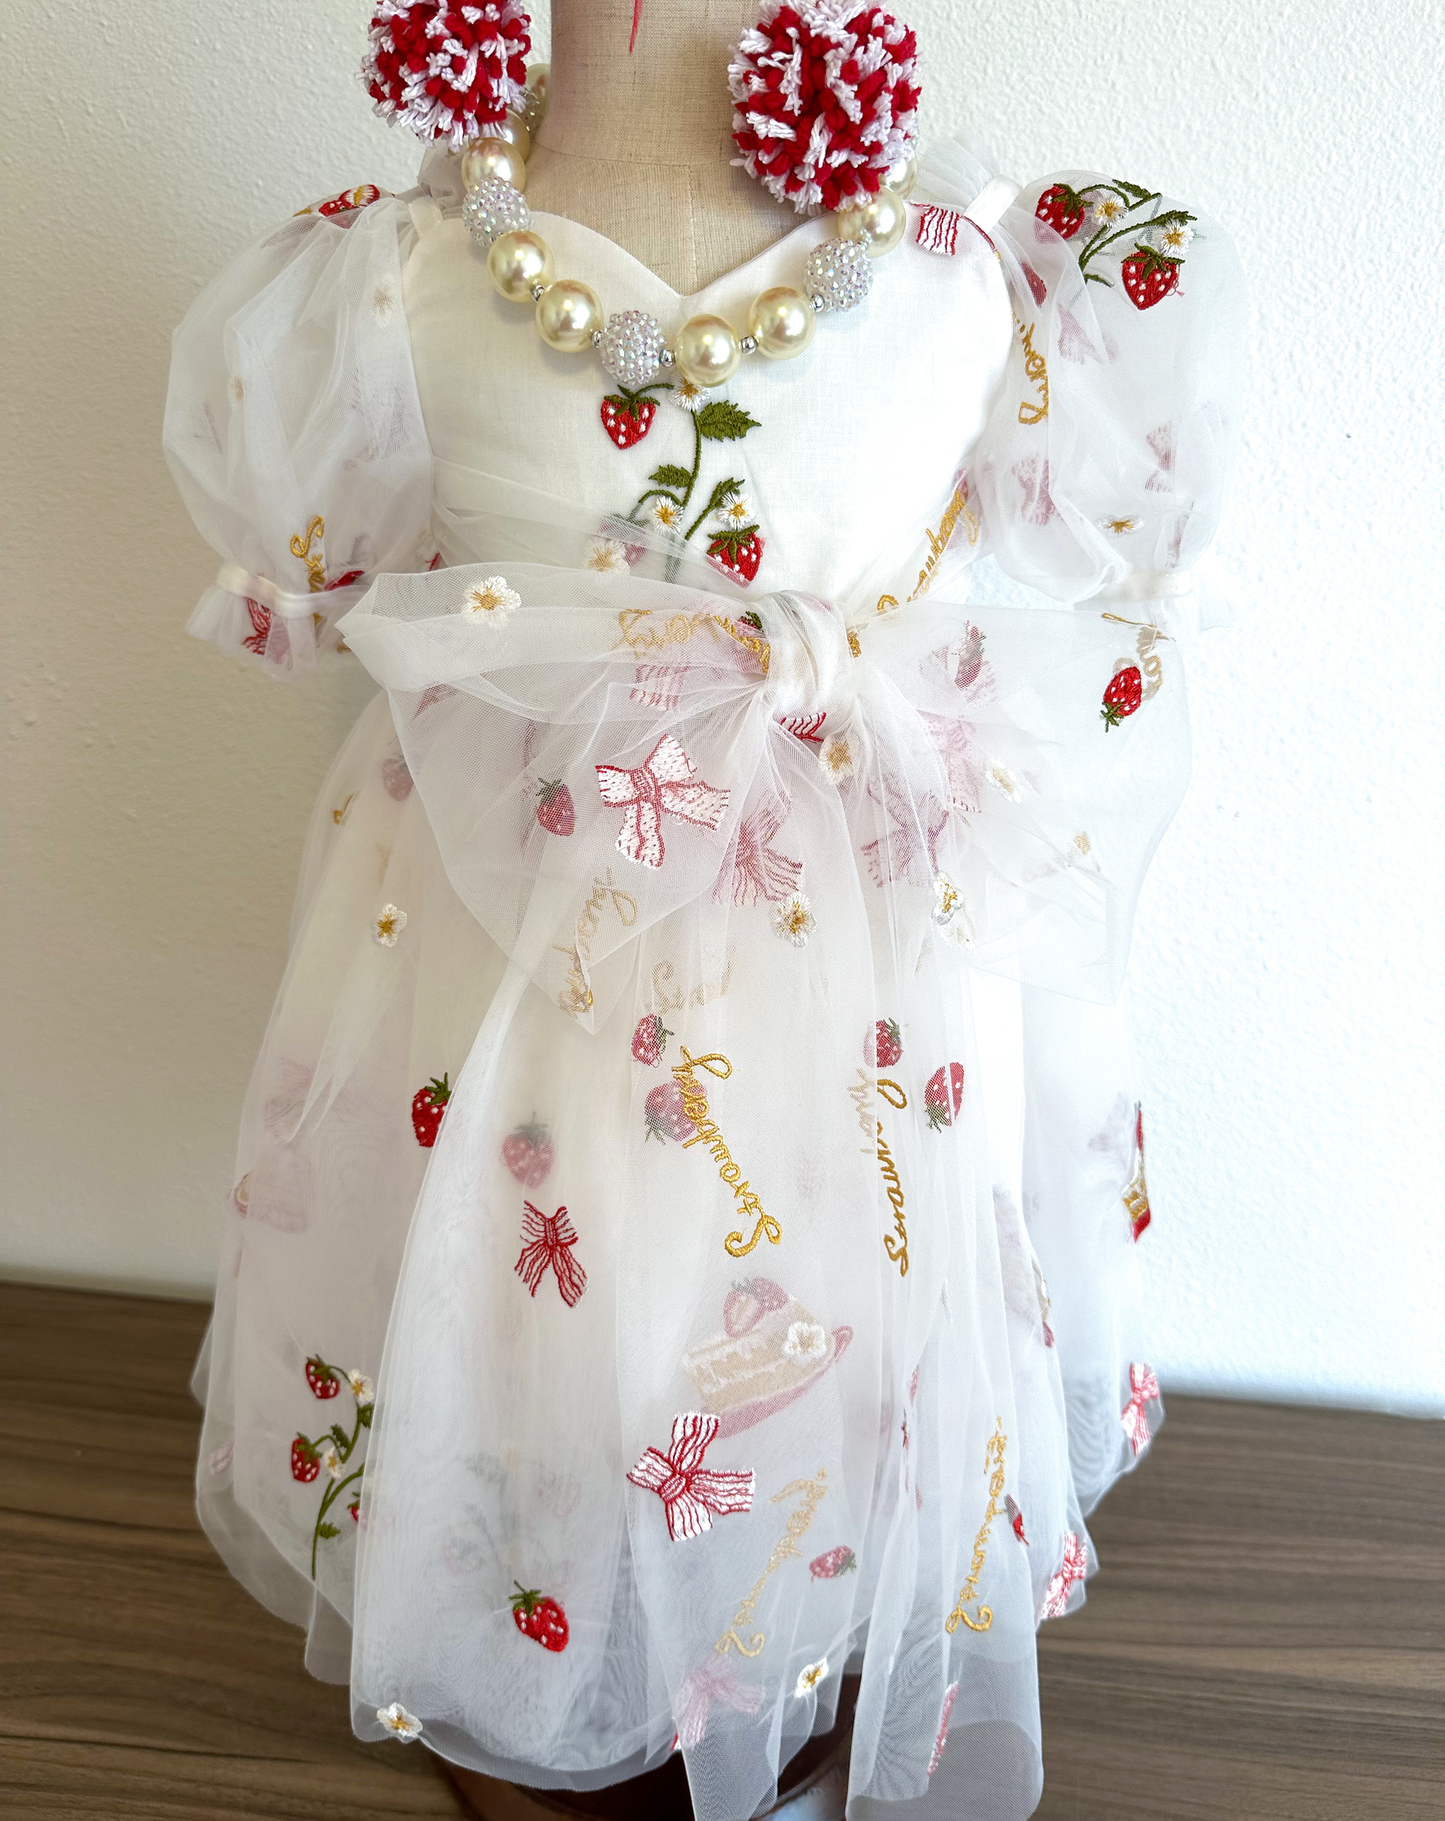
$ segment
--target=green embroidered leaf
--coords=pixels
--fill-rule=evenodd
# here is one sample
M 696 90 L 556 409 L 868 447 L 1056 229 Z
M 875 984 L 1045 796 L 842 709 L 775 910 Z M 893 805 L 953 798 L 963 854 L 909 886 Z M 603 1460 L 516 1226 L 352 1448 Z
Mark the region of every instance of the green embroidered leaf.
M 344 1461 L 349 1451 L 350 1439 L 339 1425 L 334 1424 L 328 1432 L 337 1445 Z
M 718 482 L 713 488 L 704 511 L 704 516 L 720 507 L 729 497 L 742 491 L 744 484 L 740 478 L 729 477 Z
M 763 631 L 763 624 L 760 616 L 755 611 L 748 611 L 736 616 L 739 622 L 747 624 L 759 632 Z
M 740 440 L 753 428 L 760 427 L 759 422 L 746 411 L 727 400 L 715 400 L 701 407 L 696 414 L 696 422 L 700 433 L 705 440 Z
M 688 470 L 674 464 L 663 463 L 648 478 L 662 487 L 686 489 L 689 485 L 692 478 Z
M 372 1420 L 374 1405 L 368 1404 L 359 1407 L 358 1416 L 363 1426 L 369 1429 L 372 1425 Z
M 326 1523 L 318 1525 L 316 1534 L 321 1539 L 328 1540 L 341 1534 L 337 1526 Z
M 730 558 L 736 559 L 740 549 L 750 542 L 759 529 L 756 523 L 737 529 L 730 528 L 712 533 L 709 548 L 710 553 L 725 551 Z

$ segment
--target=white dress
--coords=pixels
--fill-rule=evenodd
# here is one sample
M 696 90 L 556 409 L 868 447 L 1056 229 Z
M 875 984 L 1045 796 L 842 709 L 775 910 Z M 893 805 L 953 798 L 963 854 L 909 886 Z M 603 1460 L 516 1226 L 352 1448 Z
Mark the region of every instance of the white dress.
M 950 144 L 926 158 L 910 234 L 857 309 L 826 312 L 803 359 L 749 362 L 721 392 L 687 399 L 674 371 L 637 397 L 539 341 L 528 312 L 498 298 L 459 218 L 444 159 L 407 198 L 356 192 L 280 226 L 205 290 L 177 335 L 165 443 L 188 506 L 224 564 L 191 629 L 279 678 L 358 659 L 381 686 L 324 783 L 307 840 L 289 962 L 245 1107 L 212 1333 L 202 1360 L 201 1520 L 238 1578 L 272 1610 L 309 1627 L 312 1669 L 349 1685 L 359 1735 L 414 1732 L 454 1761 L 528 1784 L 586 1789 L 634 1775 L 680 1748 L 703 1821 L 740 1821 L 773 1798 L 779 1767 L 833 1717 L 844 1669 L 860 1670 L 849 1800 L 911 1803 L 910 1816 L 1025 1817 L 1042 1789 L 1034 1630 L 1083 1599 L 1087 1512 L 1142 1448 L 1161 1412 L 1138 1325 L 1134 1247 L 1149 1218 L 1120 995 L 1136 892 L 1190 763 L 1182 643 L 1207 615 L 1189 572 L 1214 532 L 1232 447 L 1244 305 L 1234 249 L 1208 221 L 1146 255 L 1180 211 L 1141 189 L 1075 173 L 1016 194 Z M 798 276 L 828 224 L 816 221 L 687 300 L 595 231 L 541 217 L 561 269 L 674 330 L 700 307 L 741 320 L 753 294 Z

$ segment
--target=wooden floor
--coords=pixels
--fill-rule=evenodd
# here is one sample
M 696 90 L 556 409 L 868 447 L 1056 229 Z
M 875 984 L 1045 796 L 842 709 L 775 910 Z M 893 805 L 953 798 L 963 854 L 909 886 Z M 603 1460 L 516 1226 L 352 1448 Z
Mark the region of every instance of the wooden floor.
M 1393 1821 L 1445 1814 L 1445 1427 L 1358 1414 L 1175 1398 L 1151 1461 L 1117 1488 L 1091 1524 L 1103 1568 L 1081 1615 L 1043 1627 L 1039 1649 L 1048 1783 L 1039 1821 Z M 199 1306 L 0 1285 L 0 1815 L 180 1821 L 457 1816 L 457 1806 L 426 1752 L 358 1744 L 350 1734 L 344 1690 L 311 1682 L 301 1666 L 300 1634 L 269 1617 L 231 1582 L 194 1523 L 190 1482 L 199 1419 L 185 1386 L 206 1315 Z

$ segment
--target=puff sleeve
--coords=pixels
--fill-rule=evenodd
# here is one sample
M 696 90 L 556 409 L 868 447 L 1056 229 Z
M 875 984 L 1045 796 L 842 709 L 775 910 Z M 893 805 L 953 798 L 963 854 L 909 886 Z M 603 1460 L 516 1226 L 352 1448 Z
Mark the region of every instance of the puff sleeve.
M 202 291 L 175 335 L 164 425 L 165 454 L 191 517 L 222 560 L 216 581 L 203 595 L 188 624 L 188 631 L 285 678 L 303 674 L 342 645 L 335 624 L 381 570 L 413 570 L 427 560 L 418 543 L 430 521 L 431 463 L 412 366 L 402 293 L 403 263 L 414 233 L 406 203 L 368 191 L 351 193 L 294 218 L 256 243 Z

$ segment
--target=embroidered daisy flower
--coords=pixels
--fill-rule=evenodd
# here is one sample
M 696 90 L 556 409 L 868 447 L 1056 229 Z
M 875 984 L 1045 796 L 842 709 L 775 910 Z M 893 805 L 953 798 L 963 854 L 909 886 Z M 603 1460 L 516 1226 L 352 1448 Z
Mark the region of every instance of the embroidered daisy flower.
M 584 567 L 600 574 L 626 574 L 631 572 L 625 546 L 614 538 L 598 536 L 589 543 Z
M 318 1458 L 322 1467 L 331 1478 L 340 1479 L 343 1475 L 345 1464 L 335 1443 L 329 1443 L 320 1450 Z
M 755 522 L 752 504 L 742 492 L 733 492 L 726 496 L 715 510 L 713 516 L 715 523 L 722 529 L 742 528 Z
M 346 1374 L 348 1385 L 358 1405 L 366 1406 L 374 1403 L 374 1390 L 373 1381 L 358 1369 L 351 1369 Z
M 836 784 L 840 784 L 853 775 L 853 759 L 846 735 L 835 734 L 827 736 L 821 743 L 818 752 L 818 762 L 825 775 Z
M 1119 197 L 1108 191 L 1091 202 L 1089 212 L 1094 226 L 1100 228 L 1116 225 L 1126 213 L 1125 205 Z
M 808 1664 L 800 1671 L 795 1688 L 795 1698 L 804 1698 L 815 1691 L 828 1674 L 828 1661 L 824 1656 L 814 1663 Z
M 692 380 L 680 375 L 672 384 L 671 397 L 673 403 L 682 409 L 695 413 L 706 401 L 705 391 Z
M 1101 523 L 1102 528 L 1117 536 L 1124 536 L 1138 529 L 1140 524 L 1140 519 L 1133 517 L 1122 516 L 1104 519 Z
M 933 881 L 935 904 L 932 914 L 934 922 L 940 927 L 946 927 L 954 918 L 961 906 L 961 897 L 957 889 L 945 874 L 936 874 Z
M 786 1357 L 797 1359 L 820 1359 L 826 1356 L 828 1350 L 826 1330 L 816 1322 L 795 1321 L 790 1326 L 783 1344 L 783 1352 Z
M 659 497 L 651 502 L 649 513 L 652 522 L 659 530 L 672 535 L 681 535 L 683 511 L 671 497 Z
M 465 611 L 471 614 L 476 621 L 497 630 L 504 624 L 521 604 L 521 596 L 510 587 L 503 576 L 492 576 L 484 579 L 481 585 L 470 592 L 463 605 Z
M 220 1476 L 227 1472 L 232 1464 L 234 1449 L 234 1439 L 216 1448 L 211 1454 L 208 1462 L 209 1470 L 213 1476 Z
M 817 921 L 811 911 L 809 899 L 801 891 L 793 891 L 776 906 L 773 919 L 776 932 L 797 947 L 804 946 Z
M 1014 801 L 1022 800 L 1023 792 L 1015 775 L 999 761 L 991 760 L 985 767 L 985 776 L 988 782 L 1003 795 Z
M 1186 222 L 1167 223 L 1154 231 L 1153 243 L 1159 252 L 1171 258 L 1181 258 L 1192 242 L 1194 231 Z
M 393 1702 L 388 1707 L 376 1709 L 377 1719 L 387 1731 L 401 1742 L 408 1743 L 420 1736 L 423 1730 L 422 1722 L 408 1711 L 398 1702 Z
M 384 327 L 388 325 L 395 310 L 398 299 L 397 287 L 390 279 L 377 283 L 372 294 L 372 307 L 375 320 L 379 326 Z
M 379 945 L 387 947 L 395 946 L 400 934 L 406 927 L 408 920 L 407 914 L 393 904 L 386 904 L 373 924 L 373 938 Z

